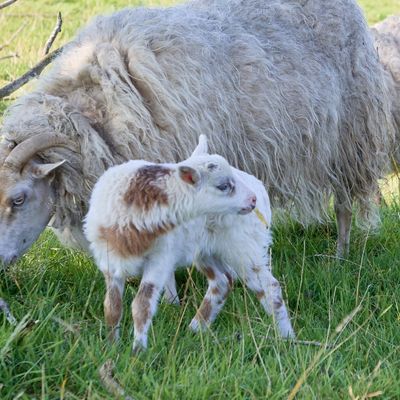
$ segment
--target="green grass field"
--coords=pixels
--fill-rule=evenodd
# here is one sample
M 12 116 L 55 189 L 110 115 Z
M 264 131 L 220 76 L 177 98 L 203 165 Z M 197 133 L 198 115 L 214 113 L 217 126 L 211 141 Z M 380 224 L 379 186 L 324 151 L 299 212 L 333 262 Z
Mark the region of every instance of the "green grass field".
M 46 232 L 21 261 L 2 274 L 0 285 L 0 297 L 7 299 L 14 314 L 19 321 L 36 321 L 21 331 L 21 326 L 13 327 L 0 314 L 0 399 L 98 399 L 113 398 L 100 383 L 98 369 L 109 358 L 116 360 L 115 376 L 133 399 L 286 399 L 298 381 L 300 388 L 297 399 L 366 399 L 375 396 L 380 399 L 400 399 L 400 211 L 399 192 L 396 185 L 392 185 L 393 196 L 381 210 L 383 225 L 378 233 L 367 233 L 354 226 L 350 258 L 341 263 L 334 259 L 336 232 L 335 223 L 305 228 L 288 221 L 274 227 L 273 265 L 275 275 L 282 283 L 298 339 L 316 341 L 331 345 L 322 347 L 284 342 L 277 339 L 270 320 L 263 312 L 256 299 L 238 283 L 218 319 L 208 333 L 193 335 L 187 327 L 201 301 L 205 286 L 204 279 L 193 271 L 179 273 L 181 308 L 161 303 L 149 336 L 149 350 L 137 357 L 131 357 L 131 329 L 130 302 L 137 289 L 137 282 L 129 283 L 124 299 L 125 313 L 122 326 L 122 341 L 111 348 L 106 341 L 102 307 L 104 292 L 103 279 L 90 259 L 79 253 L 62 248 L 50 232 Z M 128 3 L 121 0 L 67 0 L 56 2 L 41 0 L 30 2 L 22 0 L 0 13 L 1 42 L 5 43 L 23 23 L 22 31 L 7 47 L 0 51 L 0 57 L 17 53 L 21 57 L 0 60 L 0 86 L 24 72 L 40 58 L 43 46 L 54 25 L 57 11 L 61 10 L 64 18 L 64 29 L 54 46 L 64 43 L 95 14 L 114 10 Z M 360 1 L 372 23 L 400 10 L 400 0 Z M 336 333 L 335 328 L 354 311 L 358 311 Z M 9 101 L 2 101 L 0 106 L 1 113 Z M 155 6 L 163 1 L 141 2 Z

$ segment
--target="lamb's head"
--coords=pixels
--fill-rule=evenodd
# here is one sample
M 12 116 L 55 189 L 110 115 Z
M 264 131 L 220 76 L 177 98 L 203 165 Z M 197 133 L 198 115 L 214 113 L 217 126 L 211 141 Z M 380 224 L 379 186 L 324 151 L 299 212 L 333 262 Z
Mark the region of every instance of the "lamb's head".
M 36 153 L 55 146 L 63 146 L 67 144 L 56 136 L 50 136 L 46 134 L 38 134 L 18 144 L 4 140 L 0 145 L 0 261 L 6 264 L 14 261 L 28 249 L 41 233 L 47 224 L 52 214 L 55 194 L 52 187 L 53 171 L 65 161 L 48 164 L 41 163 L 36 157 Z
M 256 202 L 256 197 L 253 191 L 249 188 L 234 174 L 232 169 L 226 160 L 222 157 L 218 155 L 211 155 L 207 153 L 207 141 L 205 135 L 200 135 L 199 144 L 190 158 L 178 164 L 178 169 L 181 181 L 192 187 L 192 201 L 197 211 L 201 213 L 214 213 L 227 214 L 234 213 L 245 214 L 250 212 L 255 208 Z

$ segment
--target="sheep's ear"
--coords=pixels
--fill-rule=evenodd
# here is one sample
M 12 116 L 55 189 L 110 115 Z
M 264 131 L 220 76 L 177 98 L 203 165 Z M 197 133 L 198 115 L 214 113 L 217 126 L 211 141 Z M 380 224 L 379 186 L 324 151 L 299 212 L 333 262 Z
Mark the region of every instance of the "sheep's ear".
M 200 174 L 194 169 L 192 167 L 186 166 L 180 166 L 179 169 L 179 175 L 181 179 L 185 182 L 189 184 L 194 185 L 199 182 L 200 178 Z
M 55 163 L 42 164 L 36 163 L 30 166 L 30 172 L 33 177 L 37 179 L 41 179 L 47 176 L 53 171 L 60 166 L 66 162 L 66 160 L 62 160 L 61 162 Z
M 208 143 L 206 135 L 203 134 L 199 136 L 199 142 L 197 146 L 193 152 L 192 155 L 193 156 L 205 155 L 208 154 Z

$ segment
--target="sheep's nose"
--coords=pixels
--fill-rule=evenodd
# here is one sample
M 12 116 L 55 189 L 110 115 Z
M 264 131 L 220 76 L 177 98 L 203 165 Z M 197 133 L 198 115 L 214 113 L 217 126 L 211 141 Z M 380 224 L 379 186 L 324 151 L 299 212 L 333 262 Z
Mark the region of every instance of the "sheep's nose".
M 252 196 L 250 199 L 250 204 L 253 209 L 257 206 L 256 205 L 257 200 L 256 196 Z

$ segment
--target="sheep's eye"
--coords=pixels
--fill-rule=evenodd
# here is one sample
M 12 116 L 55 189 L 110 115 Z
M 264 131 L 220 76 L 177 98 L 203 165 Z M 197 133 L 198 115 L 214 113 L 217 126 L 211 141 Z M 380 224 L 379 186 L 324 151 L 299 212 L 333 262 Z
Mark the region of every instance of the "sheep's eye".
M 12 203 L 14 207 L 19 207 L 23 205 L 25 201 L 25 195 L 23 194 L 24 195 L 19 195 L 19 196 L 13 199 Z

